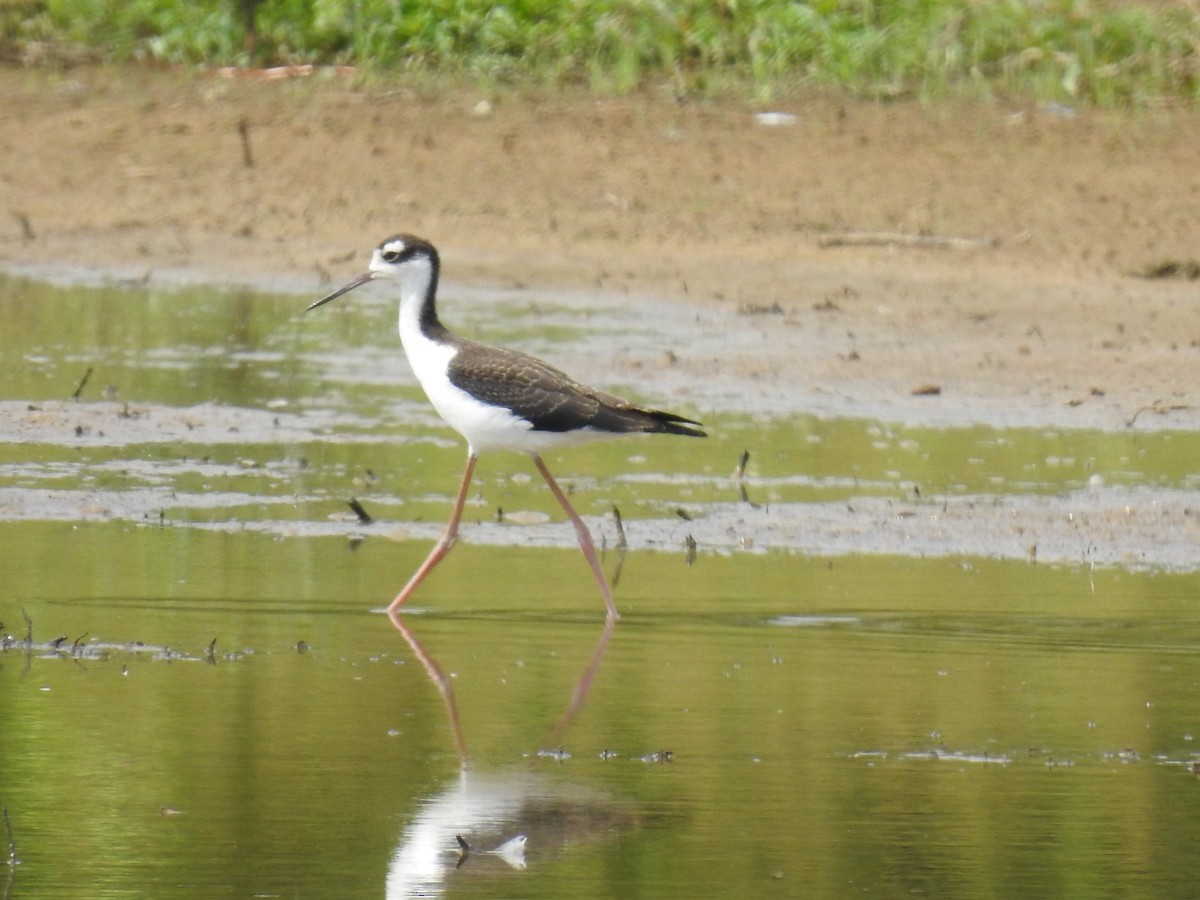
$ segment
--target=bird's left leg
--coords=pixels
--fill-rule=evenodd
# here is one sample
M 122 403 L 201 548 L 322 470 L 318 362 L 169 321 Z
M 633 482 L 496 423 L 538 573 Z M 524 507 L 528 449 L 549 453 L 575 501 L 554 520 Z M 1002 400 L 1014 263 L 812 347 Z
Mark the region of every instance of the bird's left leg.
M 586 525 L 576 512 L 539 455 L 533 453 L 532 458 L 534 463 L 574 526 L 580 547 L 592 570 L 606 605 L 608 619 L 615 620 L 619 617 L 610 589 L 598 558 L 590 532 Z

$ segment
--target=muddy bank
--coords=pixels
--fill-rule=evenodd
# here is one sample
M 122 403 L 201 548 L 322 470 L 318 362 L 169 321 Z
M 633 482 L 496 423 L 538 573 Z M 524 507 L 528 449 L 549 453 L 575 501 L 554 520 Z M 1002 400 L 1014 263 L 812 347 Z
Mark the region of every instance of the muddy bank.
M 1183 111 L 1064 111 L 1001 103 L 931 109 L 809 95 L 776 105 L 797 118 L 781 128 L 759 125 L 752 105 L 727 102 L 680 104 L 654 94 L 615 98 L 377 84 L 333 76 L 278 83 L 126 69 L 77 69 L 64 73 L 0 69 L 0 106 L 8 123 L 0 156 L 0 267 L 42 275 L 90 271 L 150 280 L 249 281 L 312 290 L 359 271 L 372 244 L 400 228 L 427 235 L 442 247 L 448 284 L 586 290 L 637 303 L 664 297 L 716 320 L 727 349 L 697 354 L 683 339 L 671 345 L 685 375 L 773 410 L 792 396 L 827 412 L 906 417 L 909 407 L 935 419 L 1029 420 L 1118 429 L 1130 422 L 1196 428 L 1197 282 L 1132 277 L 1167 262 L 1190 262 L 1200 221 L 1199 120 Z
M 360 271 L 374 242 L 400 228 L 430 236 L 444 252 L 444 318 L 478 325 L 480 308 L 495 306 L 510 318 L 514 342 L 595 383 L 691 410 L 716 429 L 735 416 L 853 418 L 944 428 L 967 425 L 1116 432 L 1200 428 L 1198 291 L 1188 269 L 1200 223 L 1200 121 L 1168 111 L 1059 113 L 1002 104 L 932 110 L 807 96 L 779 105 L 797 119 L 783 128 L 758 125 L 753 107 L 726 102 L 679 105 L 653 95 L 624 98 L 416 90 L 402 84 L 364 86 L 338 77 L 277 84 L 129 70 L 76 70 L 64 75 L 2 69 L 0 99 L 8 123 L 0 159 L 0 268 L 39 279 L 161 285 L 243 283 L 297 293 L 297 318 L 305 298 Z M 1103 485 L 1047 497 L 1004 491 L 905 502 L 893 484 L 844 501 L 744 505 L 722 486 L 687 524 L 651 513 L 629 530 L 632 545 L 679 552 L 690 535 L 702 550 L 974 556 L 1171 569 L 1192 569 L 1197 535 L 1192 486 Z M 0 402 L 0 426 L 8 443 L 60 450 L 390 441 L 383 419 L 334 405 L 304 406 L 285 393 L 278 407 L 110 402 Z M 201 511 L 186 527 L 263 530 L 290 535 L 356 534 L 360 525 L 347 516 L 274 517 L 287 504 L 330 505 L 327 493 L 271 500 L 252 490 L 189 494 L 171 486 L 171 471 L 129 466 L 123 490 L 55 489 L 59 469 L 30 462 L 5 467 L 0 520 L 134 521 L 168 528 Z M 467 540 L 569 547 L 570 529 L 535 519 L 473 523 Z M 373 390 L 412 387 L 397 347 L 370 347 Z M 386 512 L 368 535 L 432 540 L 439 523 L 402 524 Z M 293 335 L 337 326 L 328 317 L 294 324 Z M 1168 278 L 1140 277 L 1170 260 L 1181 264 Z M 429 421 L 392 408 L 386 425 Z M 337 376 L 345 387 L 363 375 L 352 367 Z M 596 519 L 605 541 L 615 540 L 611 521 Z M 549 337 L 564 326 L 574 336 L 567 345 Z

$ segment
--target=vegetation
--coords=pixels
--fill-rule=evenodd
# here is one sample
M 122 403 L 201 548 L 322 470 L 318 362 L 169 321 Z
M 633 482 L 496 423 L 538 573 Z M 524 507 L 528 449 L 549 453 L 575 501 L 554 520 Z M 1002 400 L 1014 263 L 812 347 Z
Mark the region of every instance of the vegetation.
M 376 71 L 401 70 L 459 74 L 478 79 L 587 84 L 599 90 L 626 90 L 666 80 L 683 93 L 747 86 L 762 98 L 802 84 L 833 86 L 859 93 L 887 96 L 967 90 L 1116 105 L 1200 98 L 1200 10 L 1183 0 L 1145 4 L 1075 0 L 813 0 L 807 3 L 773 0 L 254 0 L 0 0 L 0 43 L 11 57 L 47 47 L 112 61 L 142 60 L 203 65 L 309 63 L 354 65 Z

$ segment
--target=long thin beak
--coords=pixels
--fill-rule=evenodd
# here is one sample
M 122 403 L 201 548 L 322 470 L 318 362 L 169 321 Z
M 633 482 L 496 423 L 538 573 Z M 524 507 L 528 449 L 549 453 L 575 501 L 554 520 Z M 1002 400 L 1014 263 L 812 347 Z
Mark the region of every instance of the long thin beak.
M 316 308 L 332 301 L 354 289 L 372 281 L 376 276 L 374 272 L 368 271 L 353 280 L 339 289 L 316 301 L 309 306 L 306 311 L 310 311 Z

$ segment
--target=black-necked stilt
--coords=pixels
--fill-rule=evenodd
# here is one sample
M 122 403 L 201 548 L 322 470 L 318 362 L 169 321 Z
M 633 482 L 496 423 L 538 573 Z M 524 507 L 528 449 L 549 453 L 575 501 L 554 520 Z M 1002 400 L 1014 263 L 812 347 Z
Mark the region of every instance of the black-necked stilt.
M 587 387 L 538 359 L 522 353 L 466 340 L 450 332 L 439 320 L 435 304 L 440 262 L 436 249 L 424 239 L 399 233 L 376 246 L 367 272 L 307 307 L 310 311 L 374 280 L 394 279 L 400 290 L 399 336 L 410 365 L 436 411 L 468 441 L 467 464 L 447 529 L 421 566 L 388 607 L 389 613 L 398 609 L 454 545 L 470 481 L 479 453 L 492 450 L 507 450 L 527 453 L 574 525 L 580 546 L 598 583 L 611 620 L 619 617 L 588 529 L 554 479 L 539 454 L 547 449 L 614 435 L 634 433 L 663 433 L 699 437 L 706 436 L 699 423 L 668 412 L 642 408 L 615 396 Z

